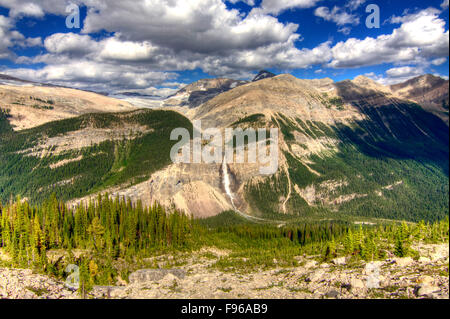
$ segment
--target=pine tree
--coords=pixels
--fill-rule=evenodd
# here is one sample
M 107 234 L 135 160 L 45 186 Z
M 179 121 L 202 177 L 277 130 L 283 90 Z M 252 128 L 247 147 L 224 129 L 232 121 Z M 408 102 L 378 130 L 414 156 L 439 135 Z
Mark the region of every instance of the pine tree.
M 88 229 L 88 232 L 91 236 L 93 245 L 96 250 L 101 250 L 103 247 L 104 239 L 103 241 L 104 227 L 101 225 L 99 217 L 94 217 L 91 224 Z
M 409 232 L 408 227 L 406 223 L 402 223 L 402 224 L 398 229 L 396 233 L 395 240 L 395 255 L 399 257 L 404 257 L 408 255 L 409 251 Z
M 351 229 L 349 229 L 347 235 L 345 239 L 344 246 L 346 254 L 353 254 L 355 249 L 355 245 L 353 235 L 353 233 Z
M 87 294 L 92 288 L 92 281 L 90 275 L 88 262 L 86 258 L 82 258 L 80 262 L 79 269 L 79 277 L 80 281 L 79 285 L 79 289 L 78 291 L 81 298 L 85 299 Z
M 325 256 L 327 259 L 332 258 L 336 256 L 336 245 L 334 236 L 333 235 L 331 239 L 328 243 L 326 250 Z

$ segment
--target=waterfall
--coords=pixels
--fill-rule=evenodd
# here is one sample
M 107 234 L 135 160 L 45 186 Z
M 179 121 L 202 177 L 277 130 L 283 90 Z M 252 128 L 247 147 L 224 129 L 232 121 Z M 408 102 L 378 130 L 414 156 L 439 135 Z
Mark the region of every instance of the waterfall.
M 237 210 L 234 204 L 234 197 L 230 187 L 230 179 L 228 171 L 228 167 L 226 162 L 225 157 L 224 157 L 222 165 L 222 169 L 223 183 L 224 188 L 226 193 L 230 199 L 232 206 L 234 210 Z
M 231 202 L 234 211 L 241 216 L 249 220 L 260 222 L 263 221 L 267 221 L 265 219 L 248 215 L 244 213 L 237 209 L 234 203 L 234 196 L 231 190 L 230 183 L 230 178 L 228 170 L 228 165 L 227 165 L 225 157 L 224 157 L 222 165 L 222 174 L 223 178 L 222 181 L 225 191 Z

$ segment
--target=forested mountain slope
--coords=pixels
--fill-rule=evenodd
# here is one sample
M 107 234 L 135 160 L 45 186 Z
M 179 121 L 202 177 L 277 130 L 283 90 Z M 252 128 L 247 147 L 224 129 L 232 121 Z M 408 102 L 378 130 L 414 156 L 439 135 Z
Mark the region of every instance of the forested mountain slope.
M 448 127 L 443 119 L 410 99 L 402 98 L 391 89 L 363 77 L 337 83 L 329 79 L 315 80 L 302 80 L 289 75 L 280 75 L 237 86 L 210 99 L 189 112 L 189 120 L 176 112 L 143 110 L 125 113 L 90 114 L 51 123 L 19 132 L 12 132 L 8 113 L 2 113 L 0 144 L 0 195 L 3 201 L 17 194 L 38 201 L 53 192 L 67 200 L 87 199 L 99 192 L 109 191 L 113 195 L 127 196 L 134 201 L 140 200 L 147 205 L 157 201 L 166 206 L 174 206 L 196 217 L 208 217 L 232 209 L 264 219 L 343 219 L 359 217 L 416 220 L 435 220 L 448 216 L 448 174 L 449 142 Z M 169 137 L 173 128 L 182 127 L 192 128 L 192 120 L 201 120 L 203 129 L 210 127 L 279 128 L 279 169 L 273 176 L 261 176 L 257 164 L 228 164 L 225 171 L 222 164 L 172 164 L 168 155 L 174 142 Z M 229 177 L 231 196 L 226 192 L 224 173 Z
M 103 190 L 114 185 L 129 185 L 146 179 L 152 173 L 170 164 L 170 148 L 175 142 L 170 142 L 170 134 L 173 129 L 180 127 L 191 128 L 190 121 L 175 112 L 164 111 L 140 110 L 123 113 L 86 114 L 79 117 L 52 122 L 30 129 L 17 132 L 12 130 L 5 113 L 0 118 L 0 198 L 4 203 L 12 196 L 20 195 L 34 201 L 39 201 L 54 192 L 59 198 L 70 199 L 80 197 L 97 190 Z

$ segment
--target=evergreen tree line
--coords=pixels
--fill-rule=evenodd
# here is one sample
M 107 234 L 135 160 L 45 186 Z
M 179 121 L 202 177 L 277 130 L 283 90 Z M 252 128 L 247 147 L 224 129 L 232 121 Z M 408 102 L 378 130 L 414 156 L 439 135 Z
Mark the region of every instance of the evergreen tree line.
M 418 257 L 418 252 L 414 250 L 413 243 L 433 243 L 448 242 L 449 238 L 449 219 L 448 218 L 434 223 L 426 223 L 422 221 L 416 224 L 407 224 L 405 221 L 400 224 L 390 224 L 374 227 L 364 228 L 360 225 L 358 229 L 352 228 L 348 228 L 346 233 L 336 239 L 333 235 L 329 242 L 328 240 L 324 256 L 326 260 L 337 256 L 351 256 L 368 261 L 372 261 L 382 259 L 388 256 L 407 257 L 407 256 Z
M 16 202 L 0 208 L 0 247 L 4 248 L 11 257 L 14 265 L 28 267 L 37 266 L 38 268 L 47 266 L 46 252 L 51 249 L 82 249 L 91 251 L 96 254 L 113 258 L 125 257 L 148 253 L 153 249 L 158 249 L 170 247 L 175 248 L 187 246 L 192 230 L 194 220 L 175 210 L 169 214 L 162 206 L 156 204 L 150 208 L 144 207 L 139 201 L 135 206 L 128 200 L 99 195 L 96 201 L 90 201 L 88 205 L 79 205 L 74 208 L 70 208 L 65 204 L 57 200 L 55 195 L 53 195 L 40 206 L 30 206 L 27 202 L 17 198 Z
M 38 206 L 33 206 L 19 198 L 4 206 L 0 205 L 0 248 L 11 257 L 11 266 L 30 268 L 64 278 L 67 264 L 75 264 L 79 266 L 80 291 L 83 295 L 94 284 L 114 284 L 118 277 L 125 279 L 130 272 L 143 265 L 142 260 L 166 251 L 190 251 L 209 245 L 234 249 L 239 254 L 250 254 L 250 261 L 262 266 L 271 264 L 275 253 L 278 259 L 285 258 L 288 265 L 293 263 L 287 259 L 303 254 L 320 255 L 325 261 L 342 255 L 369 261 L 384 258 L 388 255 L 405 256 L 416 256 L 413 243 L 419 242 L 432 243 L 449 241 L 449 218 L 433 223 L 420 222 L 416 224 L 394 223 L 375 226 L 359 226 L 346 222 L 314 222 L 299 224 L 288 224 L 282 227 L 246 223 L 224 226 L 208 226 L 207 222 L 199 222 L 176 210 L 168 210 L 157 204 L 145 208 L 140 201 L 134 204 L 128 199 L 108 196 L 104 194 L 86 204 L 70 207 L 53 195 Z M 55 251 L 62 257 L 55 261 L 48 257 Z M 231 217 L 229 213 L 223 218 L 217 217 L 224 222 Z M 74 253 L 78 250 L 78 258 Z

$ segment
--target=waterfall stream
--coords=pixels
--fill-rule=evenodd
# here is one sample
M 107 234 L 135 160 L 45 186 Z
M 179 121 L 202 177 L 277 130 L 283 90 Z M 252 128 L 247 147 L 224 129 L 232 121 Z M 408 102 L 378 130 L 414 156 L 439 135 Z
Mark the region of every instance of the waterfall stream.
M 237 208 L 234 203 L 234 195 L 231 189 L 231 185 L 230 176 L 228 170 L 228 166 L 224 156 L 222 167 L 222 180 L 223 186 L 227 195 L 229 198 L 232 205 L 234 211 L 241 216 L 249 220 L 262 222 L 260 221 L 267 221 L 266 219 L 260 218 L 245 214 L 238 209 Z
M 230 183 L 230 179 L 228 171 L 228 167 L 225 158 L 224 159 L 222 165 L 223 187 L 224 186 L 225 191 L 229 198 L 231 202 L 233 209 L 237 211 L 237 210 L 234 204 L 234 196 L 231 190 Z

